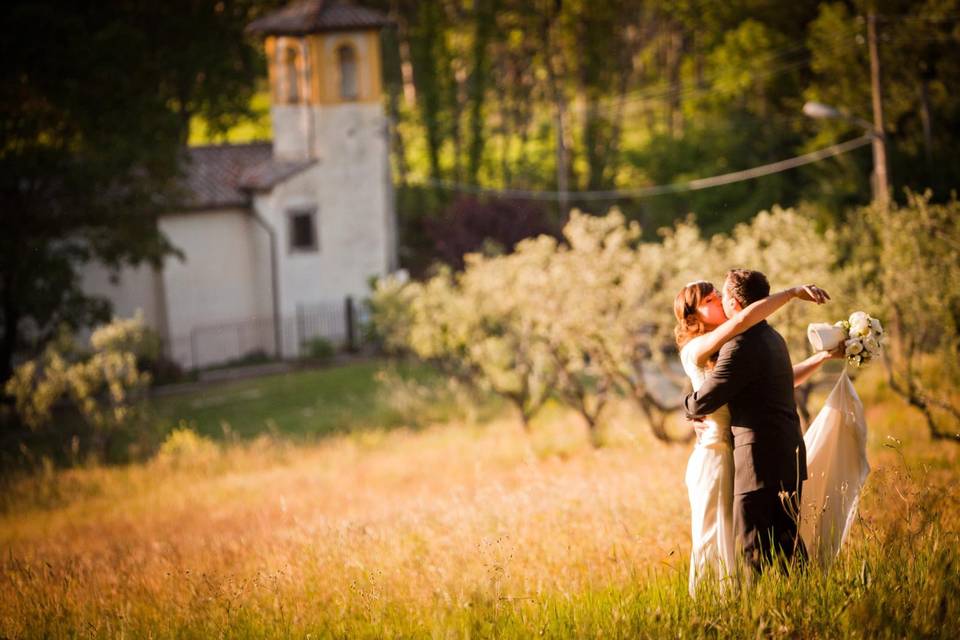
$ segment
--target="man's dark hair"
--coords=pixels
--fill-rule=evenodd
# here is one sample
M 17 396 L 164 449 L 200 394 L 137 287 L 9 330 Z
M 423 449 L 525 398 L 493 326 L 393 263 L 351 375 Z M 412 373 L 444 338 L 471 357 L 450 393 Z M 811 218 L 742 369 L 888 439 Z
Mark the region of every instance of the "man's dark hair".
M 762 272 L 745 269 L 733 269 L 728 272 L 726 277 L 731 295 L 744 307 L 769 295 L 770 287 L 767 278 Z

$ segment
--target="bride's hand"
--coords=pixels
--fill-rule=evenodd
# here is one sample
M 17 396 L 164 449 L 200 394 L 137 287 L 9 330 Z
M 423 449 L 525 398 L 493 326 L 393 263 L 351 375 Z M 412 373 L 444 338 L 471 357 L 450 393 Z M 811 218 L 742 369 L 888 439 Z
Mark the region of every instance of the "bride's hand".
M 824 303 L 830 299 L 829 294 L 824 290 L 813 284 L 803 285 L 793 288 L 794 295 L 799 299 L 820 304 Z
M 846 358 L 845 344 L 842 341 L 839 345 L 832 350 L 825 352 L 829 354 L 828 359 L 842 359 Z

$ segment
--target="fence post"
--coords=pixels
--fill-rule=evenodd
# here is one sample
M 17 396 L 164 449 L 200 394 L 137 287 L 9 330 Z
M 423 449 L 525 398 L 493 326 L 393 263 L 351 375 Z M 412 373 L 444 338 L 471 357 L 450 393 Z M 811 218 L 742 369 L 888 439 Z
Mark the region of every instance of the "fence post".
M 356 350 L 355 330 L 354 311 L 354 306 L 352 296 L 347 296 L 345 302 L 346 343 L 346 347 L 349 352 L 352 352 Z
M 196 341 L 196 329 L 192 327 L 190 335 L 191 363 L 193 369 L 195 370 L 199 369 L 198 360 L 198 351 Z
M 296 305 L 297 333 L 297 341 L 296 348 L 298 357 L 303 355 L 302 352 L 305 340 L 305 317 L 303 305 L 299 303 Z

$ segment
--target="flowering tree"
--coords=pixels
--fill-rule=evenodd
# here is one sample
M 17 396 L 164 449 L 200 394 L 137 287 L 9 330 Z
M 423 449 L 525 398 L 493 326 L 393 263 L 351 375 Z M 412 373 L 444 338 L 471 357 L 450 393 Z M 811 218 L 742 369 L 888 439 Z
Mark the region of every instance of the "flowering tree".
M 668 417 L 679 408 L 680 388 L 686 383 L 677 367 L 672 307 L 675 295 L 689 280 L 708 279 L 719 285 L 728 267 L 744 265 L 767 272 L 775 289 L 803 282 L 815 282 L 829 288 L 834 285 L 835 239 L 831 233 L 819 234 L 809 219 L 796 211 L 776 208 L 735 229 L 733 235 L 704 239 L 692 218 L 660 231 L 659 242 L 643 242 L 641 228 L 614 208 L 604 217 L 573 211 L 559 241 L 548 235 L 519 242 L 512 254 L 495 256 L 467 255 L 462 274 L 443 269 L 424 283 L 404 283 L 391 279 L 380 281 L 373 299 L 374 320 L 390 346 L 403 348 L 505 397 L 517 407 L 525 425 L 550 395 L 560 400 L 581 414 L 595 440 L 606 407 L 615 395 L 630 399 L 644 413 L 655 437 L 665 441 L 689 439 L 693 431 L 673 435 L 666 428 Z M 792 305 L 779 313 L 775 322 L 795 350 L 804 349 L 806 324 L 816 318 L 811 305 Z
M 64 396 L 74 405 L 93 430 L 101 453 L 107 453 L 113 436 L 135 422 L 138 417 L 137 398 L 150 382 L 150 375 L 139 370 L 137 363 L 138 357 L 155 348 L 156 342 L 151 332 L 145 327 L 142 314 L 138 313 L 133 318 L 116 320 L 95 330 L 90 339 L 92 352 L 84 354 L 68 330 L 62 330 L 57 340 L 50 343 L 40 358 L 20 364 L 6 384 L 6 392 L 14 399 L 17 412 L 24 424 L 33 430 L 43 428 L 51 422 L 53 408 Z

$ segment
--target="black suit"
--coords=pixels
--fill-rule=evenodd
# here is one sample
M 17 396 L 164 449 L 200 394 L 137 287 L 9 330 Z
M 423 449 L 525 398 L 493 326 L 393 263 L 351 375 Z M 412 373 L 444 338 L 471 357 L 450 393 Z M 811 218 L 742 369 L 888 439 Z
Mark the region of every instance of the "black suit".
M 735 469 L 734 492 L 734 514 L 735 534 L 749 565 L 759 569 L 764 560 L 770 562 L 773 548 L 791 559 L 797 546 L 803 547 L 797 535 L 796 515 L 789 512 L 798 508 L 802 481 L 806 479 L 806 453 L 794 397 L 792 364 L 783 337 L 765 322 L 761 322 L 744 333 L 732 339 L 721 348 L 716 365 L 699 390 L 686 396 L 684 402 L 687 417 L 693 419 L 705 417 L 726 404 L 731 412 Z M 790 493 L 790 508 L 785 508 L 780 496 L 781 490 Z

